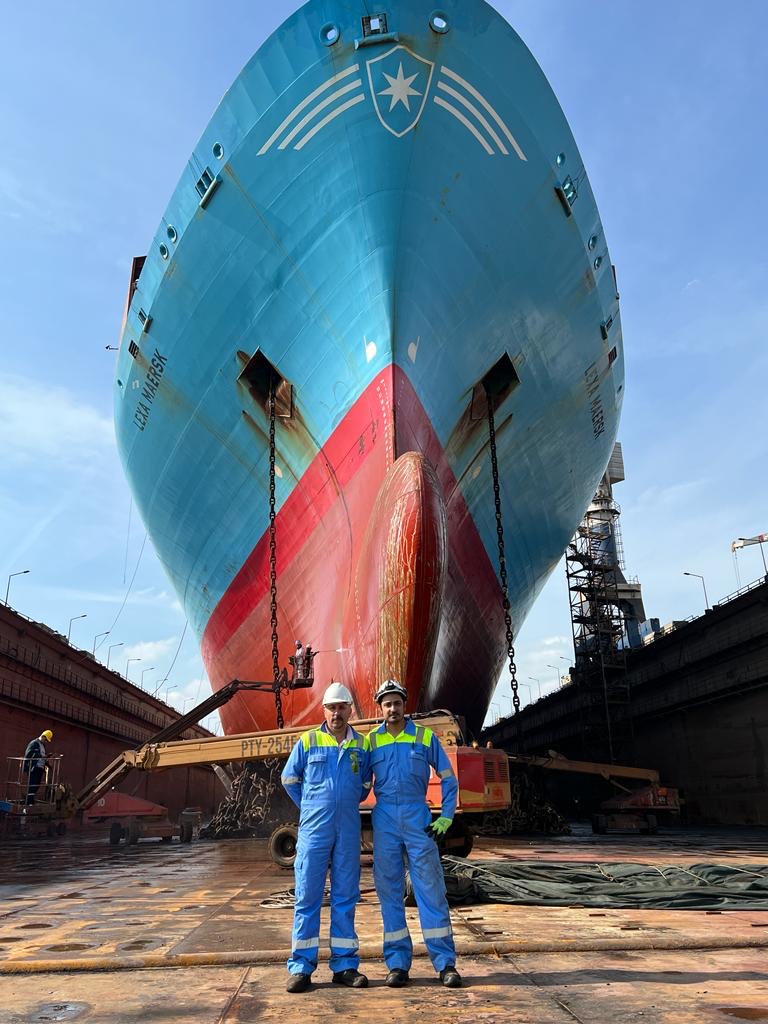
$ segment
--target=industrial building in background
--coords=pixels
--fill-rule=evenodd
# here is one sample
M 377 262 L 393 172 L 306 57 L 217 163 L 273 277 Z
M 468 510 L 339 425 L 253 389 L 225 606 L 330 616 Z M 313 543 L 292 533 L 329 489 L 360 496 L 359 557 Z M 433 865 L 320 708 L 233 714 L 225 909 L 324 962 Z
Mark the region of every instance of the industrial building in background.
M 637 577 L 626 577 L 620 525 L 620 508 L 613 496 L 613 486 L 625 479 L 622 445 L 616 442 L 606 471 L 565 555 L 574 646 L 574 664 L 570 678 L 584 693 L 583 724 L 587 735 L 604 740 L 610 761 L 625 760 L 632 754 L 631 716 L 626 713 L 629 703 L 626 663 L 626 649 L 641 646 L 643 634 L 647 629 L 640 582 Z

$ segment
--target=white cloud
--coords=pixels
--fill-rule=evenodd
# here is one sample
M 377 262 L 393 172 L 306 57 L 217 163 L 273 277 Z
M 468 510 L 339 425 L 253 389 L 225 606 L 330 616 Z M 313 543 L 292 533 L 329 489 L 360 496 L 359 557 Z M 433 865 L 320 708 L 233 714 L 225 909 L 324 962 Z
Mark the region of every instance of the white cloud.
M 654 485 L 642 491 L 634 503 L 633 513 L 642 516 L 644 509 L 652 508 L 656 510 L 662 508 L 696 508 L 696 495 L 709 485 L 709 481 L 704 478 L 662 486 Z M 626 513 L 629 507 L 626 503 L 624 507 Z
M 181 612 L 181 607 L 176 597 L 164 590 L 158 590 L 152 587 L 132 591 L 125 599 L 125 589 L 104 591 L 88 590 L 72 588 L 42 587 L 40 592 L 64 600 L 82 603 L 112 604 L 119 605 L 125 601 L 126 606 L 151 607 L 162 607 Z
M 121 657 L 127 660 L 139 659 L 144 663 L 140 668 L 145 669 L 172 654 L 179 642 L 179 636 L 173 636 L 166 639 L 153 641 L 142 641 L 125 647 Z M 157 668 L 165 671 L 164 664 Z M 134 672 L 139 670 L 137 666 Z
M 15 220 L 23 220 L 33 222 L 35 231 L 51 235 L 60 234 L 82 233 L 82 224 L 76 212 L 59 193 L 54 195 L 49 189 L 19 177 L 7 168 L 0 168 L 0 215 Z
M 198 675 L 180 684 L 175 684 L 169 694 L 169 702 L 180 711 L 187 712 L 211 695 L 211 688 L 207 677 Z
M 187 713 L 212 694 L 209 680 L 205 674 L 198 674 L 177 685 L 171 684 L 172 688 L 166 693 L 165 685 L 161 690 L 160 696 L 181 713 Z M 220 736 L 223 732 L 218 711 L 214 711 L 197 724 Z
M 4 554 L 6 565 L 16 564 L 22 560 L 29 551 L 33 550 L 35 546 L 48 527 L 71 505 L 73 497 L 71 493 L 63 493 L 49 509 L 35 520 L 26 522 L 23 535 L 16 544 L 11 544 Z M 0 425 L 0 444 L 2 433 Z
M 215 735 L 223 736 L 223 731 L 218 711 L 216 711 L 200 722 L 199 724 Z
M 6 467 L 11 463 L 20 466 L 37 464 L 44 459 L 63 469 L 78 467 L 82 470 L 92 460 L 114 451 L 115 446 L 112 421 L 90 406 L 80 402 L 65 389 L 19 376 L 0 375 L 0 443 Z

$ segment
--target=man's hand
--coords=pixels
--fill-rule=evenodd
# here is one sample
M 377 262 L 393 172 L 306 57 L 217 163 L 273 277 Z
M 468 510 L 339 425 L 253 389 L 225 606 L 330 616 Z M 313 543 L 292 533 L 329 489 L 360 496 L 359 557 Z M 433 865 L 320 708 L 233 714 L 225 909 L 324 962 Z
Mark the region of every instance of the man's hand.
M 432 830 L 438 835 L 444 835 L 450 827 L 452 823 L 452 819 L 441 816 L 431 824 Z

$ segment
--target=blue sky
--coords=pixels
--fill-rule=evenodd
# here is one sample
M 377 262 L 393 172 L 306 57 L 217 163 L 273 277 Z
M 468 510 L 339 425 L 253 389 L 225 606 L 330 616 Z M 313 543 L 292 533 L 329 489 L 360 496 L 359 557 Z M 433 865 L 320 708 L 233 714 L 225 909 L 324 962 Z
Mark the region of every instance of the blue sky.
M 88 0 L 69 5 L 43 1 L 5 9 L 0 74 L 0 195 L 0 581 L 4 595 L 9 573 L 31 570 L 10 580 L 10 605 L 66 634 L 71 622 L 73 643 L 91 650 L 96 635 L 110 628 L 111 664 L 129 675 L 152 691 L 163 678 L 170 702 L 186 707 L 209 692 L 194 636 L 184 629 L 184 616 L 132 510 L 113 440 L 110 399 L 115 355 L 104 346 L 117 345 L 132 256 L 145 253 L 185 162 L 214 108 L 244 63 L 296 4 L 225 2 L 212 9 L 198 0 L 112 4 Z M 768 59 L 763 0 L 737 0 L 732 4 L 615 0 L 568 7 L 558 0 L 496 3 L 541 63 L 571 123 L 597 198 L 621 292 L 627 380 L 622 426 L 627 481 L 617 487 L 628 571 L 642 578 L 647 613 L 667 622 L 703 611 L 701 583 L 682 571 L 703 573 L 711 602 L 737 589 L 730 540 L 768 530 L 765 407 L 768 372 L 768 257 L 765 253 Z M 558 567 L 522 630 L 517 647 L 523 698 L 553 688 L 572 651 L 563 567 Z M 763 574 L 757 546 L 738 557 L 742 584 Z M 502 680 L 492 714 L 509 711 L 508 683 Z

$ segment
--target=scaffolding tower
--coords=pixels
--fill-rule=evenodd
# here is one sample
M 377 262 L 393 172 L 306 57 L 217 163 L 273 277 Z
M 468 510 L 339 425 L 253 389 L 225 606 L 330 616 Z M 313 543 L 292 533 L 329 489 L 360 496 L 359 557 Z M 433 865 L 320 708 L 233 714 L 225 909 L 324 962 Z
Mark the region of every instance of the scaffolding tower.
M 574 647 L 573 681 L 581 692 L 582 735 L 585 757 L 607 756 L 612 763 L 618 760 L 628 764 L 632 754 L 632 726 L 630 696 L 626 670 L 626 649 L 640 644 L 640 624 L 645 618 L 640 583 L 624 576 L 623 549 L 619 520 L 620 510 L 613 497 L 613 484 L 625 479 L 621 446 L 617 442 L 605 474 L 585 515 L 566 551 L 566 566 Z

